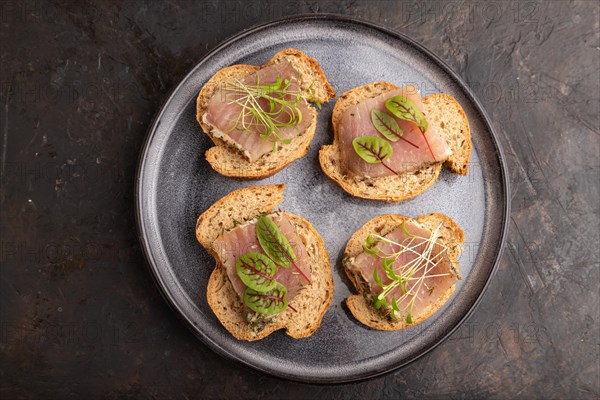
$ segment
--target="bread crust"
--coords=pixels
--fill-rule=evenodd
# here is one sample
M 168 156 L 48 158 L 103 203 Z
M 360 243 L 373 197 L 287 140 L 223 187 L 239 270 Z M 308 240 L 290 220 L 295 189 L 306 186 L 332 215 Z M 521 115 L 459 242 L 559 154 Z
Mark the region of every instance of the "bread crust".
M 368 298 L 370 292 L 367 287 L 361 284 L 361 278 L 344 266 L 346 274 L 359 293 L 352 295 L 346 299 L 346 305 L 357 320 L 368 327 L 378 330 L 399 330 L 414 326 L 428 318 L 440 309 L 454 293 L 455 284 L 422 312 L 413 316 L 413 324 L 407 324 L 405 320 L 391 321 L 374 308 Z M 348 242 L 344 252 L 344 259 L 354 257 L 364 251 L 362 246 L 368 235 L 374 232 L 379 232 L 384 235 L 399 227 L 403 222 L 412 218 L 399 215 L 381 215 L 369 221 L 353 234 Z M 440 240 L 449 247 L 448 254 L 454 266 L 458 272 L 458 264 L 457 259 L 460 254 L 460 247 L 464 242 L 464 234 L 461 228 L 448 216 L 437 213 L 432 213 L 413 219 L 431 229 L 435 229 L 441 222 L 442 232 Z
M 222 325 L 237 339 L 251 341 L 262 339 L 278 329 L 285 329 L 289 336 L 299 339 L 312 335 L 319 326 L 333 299 L 333 281 L 330 262 L 323 240 L 315 229 L 306 219 L 287 212 L 283 212 L 291 221 L 304 244 L 310 261 L 312 284 L 306 286 L 289 302 L 298 312 L 288 308 L 260 331 L 253 331 L 245 318 L 243 302 L 236 293 L 224 267 L 220 262 L 217 254 L 211 244 L 223 230 L 232 228 L 236 221 L 250 220 L 264 212 L 270 212 L 282 200 L 284 185 L 270 185 L 243 188 L 230 193 L 218 201 L 199 217 L 196 226 L 196 236 L 199 242 L 212 254 L 216 261 L 216 266 L 210 276 L 206 293 L 208 303 Z M 248 204 L 249 198 L 254 198 L 257 203 Z
M 423 103 L 426 110 L 426 117 L 438 127 L 438 132 L 446 141 L 454 153 L 445 161 L 444 165 L 454 173 L 462 175 L 467 175 L 469 162 L 472 148 L 472 141 L 469 122 L 463 107 L 451 96 L 444 93 L 436 93 L 423 98 Z M 440 127 L 442 122 L 445 124 L 453 124 L 449 127 Z
M 443 164 L 437 163 L 414 172 L 406 172 L 396 176 L 386 176 L 374 178 L 363 178 L 351 177 L 344 174 L 341 158 L 338 127 L 343 114 L 348 108 L 363 101 L 400 88 L 390 82 L 375 82 L 348 90 L 336 102 L 332 115 L 332 122 L 334 133 L 333 145 L 323 145 L 318 155 L 321 167 L 325 174 L 352 196 L 394 203 L 414 198 L 433 185 L 438 178 Z M 453 155 L 445 163 L 453 172 L 466 175 L 472 146 L 469 124 L 463 109 L 451 96 L 444 94 L 435 94 L 423 98 L 424 112 L 430 124 L 436 126 L 438 132 L 447 142 L 453 151 Z M 443 107 L 454 112 L 444 114 Z
M 241 155 L 231 150 L 229 146 L 221 139 L 215 136 L 212 127 L 203 120 L 209 101 L 216 91 L 223 83 L 237 78 L 241 78 L 260 69 L 279 62 L 284 58 L 288 59 L 299 73 L 302 95 L 307 101 L 324 103 L 335 96 L 335 92 L 318 63 L 314 59 L 295 49 L 287 48 L 277 53 L 261 67 L 241 64 L 227 67 L 220 70 L 203 86 L 198 95 L 196 103 L 196 118 L 203 130 L 210 138 L 215 145 L 206 151 L 205 156 L 212 168 L 222 175 L 246 180 L 265 178 L 274 174 L 288 165 L 293 161 L 304 156 L 308 150 L 315 133 L 317 121 L 315 108 L 309 104 L 310 115 L 303 118 L 311 118 L 311 124 L 306 130 L 293 140 L 291 144 L 284 146 L 276 153 L 271 152 L 264 155 L 254 162 L 250 162 Z

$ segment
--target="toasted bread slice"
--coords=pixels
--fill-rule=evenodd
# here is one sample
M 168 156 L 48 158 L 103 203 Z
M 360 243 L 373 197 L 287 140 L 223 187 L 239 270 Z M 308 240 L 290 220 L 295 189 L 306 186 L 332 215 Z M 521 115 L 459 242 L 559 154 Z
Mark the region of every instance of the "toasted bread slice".
M 288 145 L 284 145 L 276 152 L 267 153 L 254 162 L 247 161 L 240 153 L 234 151 L 214 134 L 212 127 L 203 120 L 209 101 L 219 87 L 226 82 L 246 76 L 262 68 L 280 62 L 283 58 L 287 59 L 299 75 L 301 94 L 308 102 L 324 103 L 335 96 L 335 91 L 327 80 L 323 71 L 317 62 L 300 51 L 289 48 L 277 53 L 266 63 L 262 67 L 249 65 L 234 65 L 218 71 L 202 88 L 197 98 L 196 117 L 203 130 L 216 145 L 207 151 L 205 155 L 207 160 L 213 169 L 224 176 L 235 177 L 243 179 L 261 179 L 274 174 L 295 160 L 305 155 L 316 130 L 316 111 L 313 106 L 309 106 L 312 115 L 302 117 L 312 119 L 311 125 Z
M 429 123 L 436 127 L 438 133 L 446 142 L 452 150 L 453 154 L 446 160 L 444 164 L 448 169 L 454 173 L 462 175 L 467 175 L 472 146 L 470 127 L 467 117 L 462 107 L 452 96 L 442 93 L 436 93 L 423 98 L 423 103 L 425 107 L 425 116 Z
M 338 184 L 347 192 L 356 197 L 394 202 L 398 202 L 410 199 L 422 193 L 438 179 L 442 166 L 440 162 L 414 172 L 406 172 L 396 176 L 386 176 L 375 178 L 358 178 L 345 175 L 340 153 L 338 131 L 338 126 L 343 114 L 349 107 L 367 99 L 373 98 L 398 88 L 397 86 L 388 82 L 376 82 L 349 90 L 338 99 L 333 110 L 332 117 L 334 132 L 334 141 L 332 145 L 323 145 L 319 153 L 319 160 L 324 173 Z M 468 120 L 464 111 L 454 98 L 446 94 L 435 94 L 423 98 L 424 113 L 430 125 L 435 126 L 439 135 L 443 137 L 454 153 L 444 164 L 454 173 L 466 175 L 472 146 L 470 130 Z
M 198 218 L 196 226 L 196 238 L 215 258 L 217 264 L 209 279 L 207 290 L 207 299 L 209 305 L 223 326 L 237 339 L 252 341 L 262 339 L 278 329 L 286 329 L 286 333 L 293 338 L 303 338 L 311 335 L 319 326 L 333 298 L 333 282 L 330 261 L 321 237 L 307 220 L 293 214 L 284 212 L 292 223 L 303 242 L 310 260 L 311 276 L 311 284 L 303 288 L 289 303 L 297 312 L 288 307 L 285 311 L 278 315 L 260 331 L 253 330 L 246 319 L 244 304 L 235 291 L 231 282 L 212 245 L 215 240 L 224 230 L 233 228 L 236 223 L 255 218 L 261 214 L 270 212 L 283 198 L 284 184 L 279 185 L 255 186 L 233 191 L 215 203 Z
M 413 326 L 428 318 L 441 308 L 454 292 L 454 285 L 444 293 L 434 302 L 419 314 L 413 316 L 413 323 L 408 325 L 404 319 L 393 321 L 382 315 L 380 311 L 374 308 L 371 303 L 370 292 L 362 277 L 345 267 L 346 273 L 359 293 L 352 295 L 346 299 L 346 304 L 353 315 L 358 321 L 376 330 L 398 330 Z M 447 246 L 449 258 L 458 272 L 458 259 L 461 247 L 464 242 L 464 234 L 460 227 L 448 216 L 437 213 L 430 213 L 414 220 L 430 229 L 434 229 L 442 223 L 442 234 L 439 240 Z M 368 235 L 377 232 L 383 236 L 397 228 L 404 221 L 411 218 L 398 215 L 383 215 L 370 220 L 355 233 L 348 242 L 344 254 L 344 260 L 350 257 L 354 257 L 363 252 L 363 245 Z

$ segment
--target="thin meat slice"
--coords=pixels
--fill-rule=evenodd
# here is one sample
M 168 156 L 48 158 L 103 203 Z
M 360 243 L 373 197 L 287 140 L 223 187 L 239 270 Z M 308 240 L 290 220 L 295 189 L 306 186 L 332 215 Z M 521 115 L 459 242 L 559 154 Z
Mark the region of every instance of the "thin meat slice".
M 424 135 L 414 123 L 402 120 L 394 116 L 386 109 L 385 104 L 388 99 L 395 96 L 402 96 L 414 102 L 417 107 L 423 112 L 423 106 L 420 95 L 414 86 L 407 87 L 391 91 L 370 99 L 363 101 L 348 108 L 342 116 L 338 128 L 342 160 L 346 173 L 351 176 L 371 178 L 398 174 L 415 171 L 435 162 L 441 162 L 447 159 L 453 152 L 443 138 L 438 135 L 434 127 L 430 124 Z M 352 142 L 356 137 L 369 136 L 383 137 L 376 129 L 371 120 L 371 112 L 374 108 L 393 117 L 404 132 L 401 139 L 395 142 L 390 142 L 393 151 L 391 157 L 384 162 L 395 172 L 393 172 L 380 163 L 369 164 L 355 153 Z
M 394 263 L 394 272 L 399 276 L 407 276 L 410 269 L 414 267 L 415 271 L 411 276 L 403 292 L 399 286 L 390 291 L 385 297 L 389 305 L 394 297 L 404 317 L 407 313 L 409 304 L 416 296 L 412 310 L 412 315 L 417 315 L 430 305 L 434 303 L 454 285 L 458 279 L 444 246 L 436 240 L 431 246 L 428 241 L 432 236 L 432 232 L 414 221 L 409 221 L 384 236 L 395 244 L 380 241 L 373 247 L 380 255 L 398 253 L 401 249 L 405 249 Z M 374 280 L 374 270 L 377 270 L 377 275 L 381 280 L 384 286 L 392 282 L 384 270 L 381 258 L 373 254 L 362 252 L 353 259 L 347 266 L 351 271 L 359 273 L 367 284 L 371 292 L 375 294 L 381 294 L 384 289 Z M 429 261 L 417 261 L 426 257 Z M 402 296 L 407 292 L 409 296 Z
M 236 269 L 236 260 L 242 255 L 251 252 L 265 254 L 261 248 L 257 237 L 255 221 L 245 224 L 223 233 L 214 243 L 214 248 L 218 255 L 237 294 L 242 298 L 246 287 L 237 274 Z M 307 252 L 301 239 L 296 232 L 289 218 L 284 213 L 278 213 L 267 216 L 277 224 L 277 226 L 290 243 L 297 258 L 296 266 L 309 278 L 311 273 Z M 308 283 L 293 266 L 286 268 L 279 266 L 274 278 L 287 288 L 287 298 L 288 302 Z
M 208 102 L 207 111 L 203 117 L 204 121 L 212 127 L 214 135 L 239 150 L 251 162 L 255 161 L 263 155 L 273 151 L 275 141 L 293 139 L 310 127 L 315 112 L 308 104 L 304 98 L 300 98 L 296 106 L 302 117 L 298 124 L 276 128 L 275 133 L 264 139 L 260 137 L 267 132 L 265 124 L 251 123 L 252 118 L 248 115 L 244 118 L 245 126 L 242 122 L 243 107 L 235 102 L 247 95 L 242 90 L 233 86 L 238 82 L 228 82 L 217 89 L 214 94 Z M 287 60 L 284 59 L 277 63 L 261 69 L 238 80 L 244 85 L 262 85 L 276 83 L 278 79 L 289 80 L 290 84 L 283 99 L 289 102 L 294 102 L 300 90 L 298 79 L 298 74 Z M 284 107 L 276 103 L 272 109 L 270 104 L 265 98 L 261 98 L 257 101 L 261 109 L 278 115 L 272 120 L 277 123 L 287 124 L 291 121 L 291 117 Z M 280 141 L 279 145 L 283 145 Z

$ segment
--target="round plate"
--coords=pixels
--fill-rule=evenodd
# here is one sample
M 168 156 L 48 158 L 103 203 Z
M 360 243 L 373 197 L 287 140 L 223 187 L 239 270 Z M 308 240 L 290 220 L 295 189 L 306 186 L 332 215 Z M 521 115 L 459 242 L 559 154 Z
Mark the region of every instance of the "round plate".
M 167 300 L 206 344 L 219 353 L 270 374 L 299 381 L 328 383 L 353 381 L 381 374 L 406 364 L 435 347 L 463 321 L 479 300 L 496 266 L 505 235 L 509 204 L 506 168 L 499 145 L 487 116 L 464 82 L 437 57 L 410 38 L 370 23 L 337 16 L 315 15 L 281 20 L 245 31 L 222 44 L 203 59 L 179 84 L 160 111 L 151 127 L 141 155 L 136 186 L 136 207 L 141 241 L 154 277 Z M 400 86 L 411 83 L 419 87 L 423 96 L 438 92 L 450 93 L 463 107 L 471 124 L 473 147 L 468 176 L 455 175 L 444 169 L 438 181 L 423 194 L 410 201 L 394 204 L 352 198 L 322 173 L 318 160 L 320 145 L 332 143 L 331 112 L 335 101 L 327 102 L 319 113 L 317 130 L 307 155 L 270 178 L 256 181 L 239 181 L 218 175 L 204 159 L 204 153 L 213 144 L 195 120 L 195 101 L 198 92 L 205 82 L 221 68 L 235 64 L 261 65 L 279 51 L 288 47 L 299 49 L 317 60 L 339 95 L 352 88 L 375 81 L 388 81 Z M 214 260 L 195 240 L 195 224 L 197 217 L 218 199 L 239 187 L 285 182 L 284 200 L 279 207 L 308 219 L 322 236 L 331 259 L 335 288 L 334 299 L 319 328 L 310 338 L 295 340 L 279 331 L 258 342 L 237 341 L 223 328 L 207 304 L 205 293 L 209 276 L 214 267 Z M 347 310 L 344 301 L 354 290 L 341 269 L 341 258 L 346 242 L 357 229 L 370 219 L 381 214 L 400 214 L 414 217 L 431 212 L 441 212 L 453 218 L 465 232 L 465 246 L 460 261 L 461 279 L 454 294 L 442 309 L 423 323 L 402 331 L 384 332 L 372 330 L 358 323 Z

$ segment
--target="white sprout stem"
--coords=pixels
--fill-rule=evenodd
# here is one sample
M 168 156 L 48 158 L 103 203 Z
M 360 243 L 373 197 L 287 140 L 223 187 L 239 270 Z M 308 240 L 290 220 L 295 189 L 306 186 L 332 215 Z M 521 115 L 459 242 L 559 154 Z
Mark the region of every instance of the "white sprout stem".
M 295 127 L 301 120 L 301 112 L 297 107 L 299 92 L 298 90 L 288 91 L 289 85 L 289 81 L 278 81 L 279 88 L 268 85 L 261 85 L 257 80 L 257 85 L 249 86 L 238 80 L 234 84 L 225 88 L 225 90 L 237 90 L 242 91 L 246 94 L 231 101 L 227 104 L 237 104 L 242 107 L 242 111 L 235 120 L 231 130 L 237 129 L 241 125 L 241 130 L 253 133 L 259 133 L 258 128 L 265 127 L 265 132 L 260 136 L 270 137 L 275 144 L 279 141 L 283 139 L 277 130 L 279 128 L 289 126 Z M 259 97 L 268 100 L 271 104 L 275 103 L 281 106 L 278 110 L 268 112 L 262 109 L 258 103 Z M 290 121 L 286 123 L 278 123 L 273 121 L 281 115 L 287 115 Z M 268 93 L 268 88 L 282 95 L 281 99 L 273 96 Z M 296 102 L 290 102 L 285 100 L 287 95 L 296 95 Z M 257 130 L 252 130 L 255 126 Z M 280 83 L 285 82 L 284 85 Z
M 396 303 L 401 303 L 410 296 L 413 298 L 399 311 L 403 312 L 408 309 L 410 315 L 416 300 L 419 296 L 420 291 L 424 284 L 429 288 L 425 281 L 428 278 L 441 277 L 450 275 L 449 273 L 428 275 L 428 273 L 437 267 L 449 248 L 442 243 L 437 243 L 440 233 L 441 223 L 432 233 L 429 239 L 418 236 L 411 236 L 409 244 L 399 243 L 379 235 L 371 235 L 379 241 L 400 247 L 400 251 L 393 253 L 386 253 L 376 248 L 378 258 L 392 258 L 396 259 L 401 255 L 407 252 L 415 253 L 417 257 L 401 267 L 398 273 L 400 279 L 395 279 L 388 285 L 384 287 L 382 292 L 378 296 L 379 299 L 383 299 L 395 288 L 402 282 L 417 281 L 417 283 L 410 288 L 400 297 Z M 441 251 L 432 257 L 433 250 L 436 244 L 441 248 Z M 425 244 L 425 250 L 421 253 L 414 249 Z M 424 269 L 424 273 L 419 277 L 413 279 L 413 275 Z M 415 238 L 424 241 L 413 245 Z M 395 316 L 396 311 L 394 309 L 391 313 Z
M 413 249 L 420 246 L 424 243 L 419 243 L 414 246 L 410 247 L 399 244 L 386 238 L 386 242 L 400 246 L 404 249 L 396 253 L 383 253 L 387 259 L 392 256 L 396 259 L 406 251 L 410 251 L 419 256 L 403 266 L 400 272 L 400 276 L 405 275 L 411 276 L 422 268 L 427 264 L 433 264 L 433 261 L 438 257 L 443 257 L 443 252 L 447 249 L 445 245 L 441 245 L 442 251 L 432 258 L 431 253 L 437 239 L 437 235 L 432 235 L 432 238 L 421 238 L 427 243 L 427 247 L 423 253 L 419 253 Z M 425 265 L 422 265 L 421 261 L 426 261 Z M 436 266 L 437 262 L 433 265 Z
M 415 302 L 419 294 L 428 272 L 434 269 L 438 265 L 439 261 L 429 268 L 425 268 L 425 270 L 420 280 L 411 288 L 414 293 L 410 302 L 404 307 L 402 311 L 406 310 L 408 308 L 410 313 L 412 314 L 412 310 Z M 432 234 L 431 237 L 433 240 L 428 243 L 426 250 L 428 253 L 427 257 L 430 257 L 431 252 L 432 252 L 438 237 L 439 232 L 440 224 Z M 438 254 L 442 254 L 444 250 Z
M 388 254 L 384 253 L 387 256 L 396 256 L 396 258 L 405 251 L 409 251 L 417 255 L 421 255 L 421 253 L 417 252 L 415 248 L 422 245 L 424 243 L 419 243 L 414 246 L 410 247 L 406 246 L 402 243 L 398 243 L 382 236 L 378 235 L 371 235 L 381 241 L 394 245 L 401 247 L 402 251 L 395 253 Z M 418 236 L 411 236 L 411 243 L 416 238 L 421 239 L 425 242 L 431 242 L 434 235 L 432 234 L 431 238 L 426 238 Z M 443 243 L 438 243 L 439 246 L 443 248 L 443 250 L 447 250 L 447 247 Z M 441 224 L 440 224 L 434 233 L 437 233 Z M 433 241 L 437 240 L 437 236 Z
M 449 276 L 452 274 L 447 273 L 445 274 L 439 274 L 429 275 L 417 278 L 408 278 L 408 280 L 416 280 L 432 278 L 438 277 Z
M 413 289 L 414 293 L 410 302 L 404 307 L 402 311 L 406 310 L 408 307 L 411 314 L 414 306 L 414 304 L 419 295 L 422 286 L 424 282 L 428 272 L 433 269 L 437 266 L 437 262 L 436 265 L 430 268 L 431 269 L 426 269 L 423 275 L 416 285 L 415 285 L 410 289 Z M 414 290 L 415 288 L 416 286 L 416 290 Z

